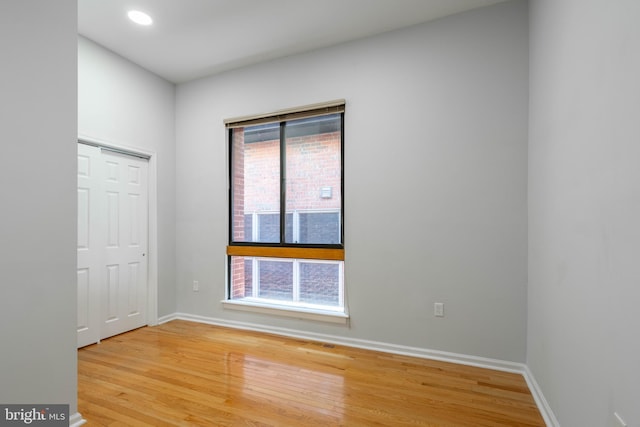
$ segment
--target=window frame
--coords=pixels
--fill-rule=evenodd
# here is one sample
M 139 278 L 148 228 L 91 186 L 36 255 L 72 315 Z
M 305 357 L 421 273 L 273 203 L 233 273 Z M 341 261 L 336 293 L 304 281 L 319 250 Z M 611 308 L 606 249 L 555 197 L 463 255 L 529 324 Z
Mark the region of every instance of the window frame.
M 344 251 L 344 214 L 345 210 L 344 197 L 344 122 L 345 100 L 337 100 L 322 104 L 317 104 L 284 110 L 274 113 L 224 120 L 227 127 L 228 166 L 228 242 L 227 251 L 232 247 L 264 247 L 288 249 L 281 252 L 287 257 L 291 257 L 292 250 L 300 249 L 300 253 L 304 253 L 305 249 L 314 248 L 331 250 L 332 254 L 337 250 Z M 285 238 L 286 204 L 286 135 L 284 131 L 285 122 L 305 118 L 318 117 L 333 114 L 340 114 L 340 164 L 340 201 L 339 230 L 340 244 L 332 244 L 287 243 Z M 234 215 L 233 180 L 233 132 L 235 128 L 267 123 L 279 123 L 280 170 L 280 211 L 280 242 L 247 242 L 233 241 L 233 219 Z M 234 253 L 238 256 L 238 249 L 233 249 Z
M 348 319 L 346 304 L 346 294 L 342 275 L 339 286 L 341 306 L 334 309 L 318 310 L 314 308 L 309 309 L 294 302 L 275 302 L 271 304 L 269 300 L 250 298 L 242 299 L 232 299 L 231 258 L 236 256 L 275 260 L 284 259 L 294 262 L 314 261 L 321 262 L 341 262 L 340 271 L 344 273 L 344 207 L 344 121 L 345 100 L 338 100 L 322 104 L 318 104 L 280 111 L 275 113 L 225 120 L 227 135 L 228 159 L 228 229 L 226 295 L 224 302 L 233 306 L 237 305 L 256 306 L 269 312 L 273 309 L 278 310 L 289 310 L 295 312 L 307 312 L 319 320 L 318 315 L 327 314 L 328 316 Z M 285 126 L 287 122 L 301 119 L 339 114 L 340 128 L 340 207 L 338 223 L 338 234 L 340 243 L 298 243 L 286 242 L 286 157 L 286 137 Z M 279 172 L 279 187 L 280 203 L 278 212 L 272 212 L 279 214 L 280 226 L 279 242 L 234 241 L 234 129 L 241 127 L 243 128 L 268 123 L 278 123 L 280 157 Z
M 258 246 L 275 247 L 298 248 L 311 248 L 344 249 L 344 110 L 340 113 L 340 133 L 341 145 L 340 149 L 341 155 L 340 175 L 341 179 L 339 227 L 340 244 L 289 243 L 285 241 L 286 202 L 286 136 L 284 130 L 284 125 L 287 120 L 280 121 L 280 187 L 279 191 L 280 197 L 280 210 L 274 213 L 280 214 L 280 242 L 249 242 L 233 241 L 233 218 L 234 214 L 233 209 L 234 205 L 233 192 L 233 131 L 235 127 L 227 129 L 227 133 L 229 152 L 229 161 L 228 212 L 229 217 L 228 224 L 228 246 Z M 336 113 L 328 113 L 325 115 L 338 114 Z

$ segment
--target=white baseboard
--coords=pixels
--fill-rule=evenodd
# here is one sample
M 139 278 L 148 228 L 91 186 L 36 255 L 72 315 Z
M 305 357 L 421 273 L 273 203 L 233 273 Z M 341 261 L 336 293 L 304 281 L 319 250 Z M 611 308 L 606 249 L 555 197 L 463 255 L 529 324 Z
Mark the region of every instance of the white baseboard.
M 449 362 L 478 367 L 523 374 L 524 370 L 524 364 L 493 359 L 427 349 L 373 341 L 310 332 L 256 324 L 195 315 L 183 313 L 176 313 L 159 319 L 160 324 L 176 319 L 191 321 L 238 329 L 269 333 L 284 336 L 352 347 L 403 355 Z
M 524 371 L 523 375 L 539 410 L 547 426 L 548 427 L 560 427 L 560 425 L 554 414 L 535 378 L 527 365 L 524 365 Z
M 80 426 L 86 423 L 86 420 L 84 420 L 79 412 L 75 412 L 77 413 L 70 415 L 69 422 L 69 426 L 71 427 L 75 427 Z
M 560 427 L 533 375 L 525 364 L 488 358 L 400 345 L 310 332 L 290 329 L 202 316 L 183 313 L 175 313 L 158 318 L 158 325 L 177 319 L 238 329 L 254 331 L 315 341 L 395 354 L 435 360 L 513 373 L 521 374 L 525 379 L 543 419 L 548 427 Z
M 157 325 L 162 325 L 160 324 L 166 323 L 170 321 L 178 319 L 177 313 L 173 313 L 173 314 L 162 316 L 157 319 Z

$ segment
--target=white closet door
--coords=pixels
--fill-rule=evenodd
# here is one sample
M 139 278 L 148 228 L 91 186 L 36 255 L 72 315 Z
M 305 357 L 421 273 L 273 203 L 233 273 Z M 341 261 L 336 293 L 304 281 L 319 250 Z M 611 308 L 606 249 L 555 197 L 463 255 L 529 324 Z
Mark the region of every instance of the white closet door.
M 101 299 L 101 339 L 146 325 L 147 285 L 147 265 L 148 201 L 147 174 L 148 162 L 144 159 L 102 151 L 104 173 L 103 190 L 106 212 L 106 220 L 102 227 L 106 235 L 103 266 L 104 270 L 104 283 Z
M 78 171 L 77 205 L 78 209 L 77 230 L 77 346 L 81 347 L 100 341 L 100 320 L 99 313 L 102 271 L 101 261 L 104 245 L 104 237 L 101 233 L 94 230 L 103 210 L 100 187 L 101 177 L 100 152 L 99 148 L 78 143 L 78 159 L 77 163 Z
M 147 324 L 147 275 L 148 205 L 148 162 L 144 159 L 103 151 L 98 148 L 79 144 L 78 216 L 78 346 L 82 346 Z M 91 168 L 88 174 L 80 174 L 81 162 L 87 157 Z M 81 197 L 89 199 L 81 202 Z

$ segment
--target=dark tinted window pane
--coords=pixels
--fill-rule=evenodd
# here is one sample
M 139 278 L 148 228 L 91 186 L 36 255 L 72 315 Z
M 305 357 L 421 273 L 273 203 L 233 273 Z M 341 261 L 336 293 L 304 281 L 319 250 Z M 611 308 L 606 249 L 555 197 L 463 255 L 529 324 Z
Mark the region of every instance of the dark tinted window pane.
M 248 214 L 244 216 L 244 231 L 243 233 L 245 237 L 246 235 L 246 241 L 250 241 L 252 240 L 253 232 L 253 216 L 252 214 Z
M 293 214 L 289 213 L 287 213 L 285 217 L 286 218 L 285 225 L 285 242 L 292 242 L 293 240 Z
M 329 115 L 314 118 L 289 121 L 285 125 L 286 183 L 286 212 L 303 212 L 313 210 L 333 210 L 339 213 L 342 208 L 341 204 L 342 152 L 341 115 Z M 304 232 L 305 238 L 301 233 L 298 243 L 295 234 L 287 237 L 286 243 L 297 243 L 322 244 L 327 242 L 316 240 L 322 238 L 320 233 L 312 232 Z M 291 220 L 295 224 L 295 217 L 286 217 L 288 227 Z M 330 243 L 342 243 L 333 236 Z
M 260 214 L 258 217 L 259 242 L 278 243 L 280 240 L 280 218 L 279 214 Z
M 237 242 L 249 242 L 254 241 L 252 230 L 247 228 L 251 223 L 244 218 L 253 213 L 260 214 L 264 212 L 278 212 L 280 208 L 280 144 L 279 137 L 273 139 L 256 139 L 254 135 L 261 133 L 270 138 L 274 135 L 270 133 L 265 134 L 261 126 L 250 127 L 233 129 L 231 137 L 232 141 L 231 153 L 232 159 L 232 241 Z M 270 236 L 268 240 L 259 240 L 273 242 Z M 272 234 L 272 229 L 267 232 Z M 274 233 L 279 236 L 279 232 Z
M 340 220 L 339 213 L 330 213 L 299 213 L 299 243 L 332 244 L 340 244 Z

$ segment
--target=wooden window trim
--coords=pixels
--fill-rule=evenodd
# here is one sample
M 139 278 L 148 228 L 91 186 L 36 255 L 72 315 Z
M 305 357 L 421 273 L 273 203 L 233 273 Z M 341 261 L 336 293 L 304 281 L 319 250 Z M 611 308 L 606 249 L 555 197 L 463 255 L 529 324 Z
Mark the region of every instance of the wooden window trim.
M 227 246 L 227 256 L 234 256 L 262 257 L 279 258 L 312 259 L 338 261 L 344 261 L 344 249 L 332 248 L 315 248 L 293 247 L 240 246 Z

